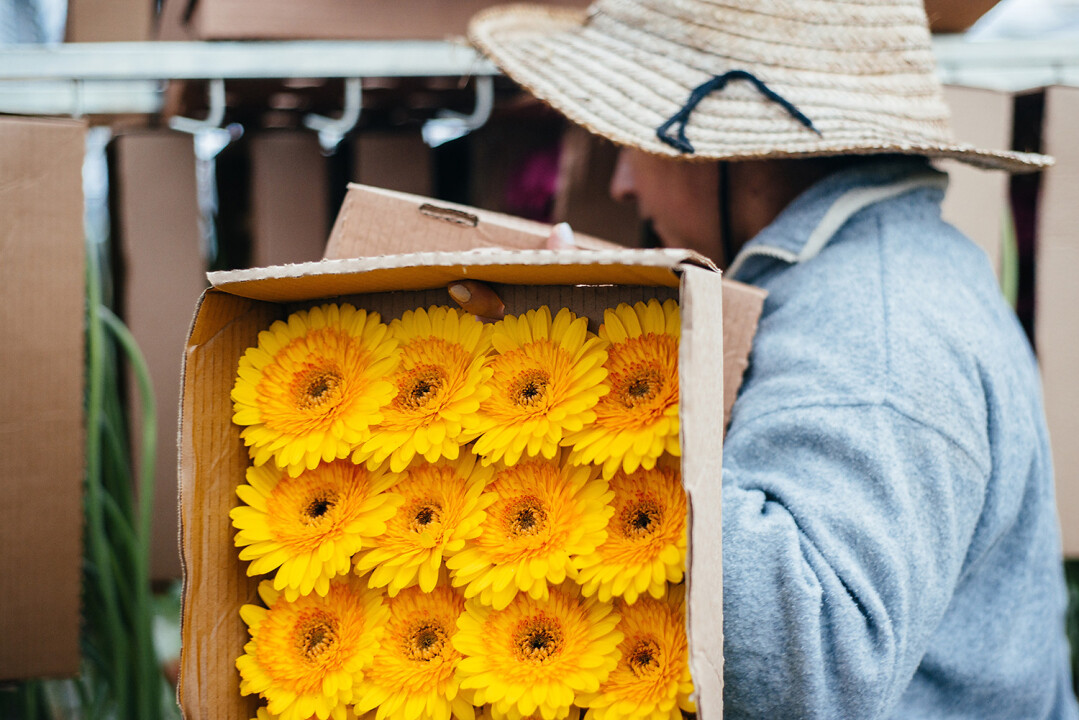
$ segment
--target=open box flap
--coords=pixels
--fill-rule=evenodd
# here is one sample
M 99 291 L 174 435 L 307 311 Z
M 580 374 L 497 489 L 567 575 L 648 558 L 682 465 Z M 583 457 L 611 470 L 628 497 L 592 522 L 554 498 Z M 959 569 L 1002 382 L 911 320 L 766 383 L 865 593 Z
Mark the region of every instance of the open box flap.
M 667 249 L 633 250 L 527 250 L 479 249 L 460 252 L 425 252 L 396 255 L 329 260 L 299 264 L 209 273 L 210 282 L 217 289 L 247 298 L 275 302 L 291 302 L 373 292 L 425 290 L 444 287 L 451 282 L 465 278 L 494 283 L 521 285 L 601 285 L 610 284 L 678 287 L 680 269 L 684 264 L 715 270 L 711 261 L 692 251 Z

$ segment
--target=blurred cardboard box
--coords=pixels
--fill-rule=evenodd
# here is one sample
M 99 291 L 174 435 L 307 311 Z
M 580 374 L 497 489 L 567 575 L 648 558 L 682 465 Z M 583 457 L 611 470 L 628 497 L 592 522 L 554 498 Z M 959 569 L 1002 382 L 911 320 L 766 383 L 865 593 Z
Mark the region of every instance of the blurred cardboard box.
M 68 0 L 65 41 L 74 43 L 89 42 L 140 42 L 153 40 L 156 10 L 156 3 L 151 0 Z
M 724 361 L 733 354 L 747 356 L 764 295 L 759 290 L 723 283 L 709 261 L 689 251 L 578 250 L 557 253 L 524 249 L 541 247 L 550 227 L 458 205 L 361 186 L 351 186 L 327 246 L 330 256 L 348 258 L 310 264 L 210 274 L 213 286 L 199 303 L 186 350 L 181 451 L 185 580 L 183 635 L 179 699 L 187 719 L 246 720 L 254 715 L 255 698 L 240 698 L 235 662 L 248 638 L 239 607 L 255 600 L 257 578 L 249 578 L 235 548 L 228 514 L 249 460 L 233 418 L 230 394 L 239 358 L 265 328 L 291 311 L 329 300 L 347 300 L 392 319 L 408 308 L 447 303 L 446 284 L 464 277 L 495 283 L 511 314 L 541 305 L 568 307 L 591 318 L 593 330 L 604 309 L 622 301 L 677 297 L 682 308 L 681 386 L 695 388 L 681 399 L 682 475 L 690 503 L 690 553 L 687 579 L 691 657 L 701 719 L 716 720 L 722 712 L 722 581 L 720 520 L 722 443 L 716 441 L 717 411 L 725 392 Z M 384 248 L 401 248 L 405 243 L 414 254 L 380 256 Z
M 968 29 L 980 18 L 997 4 L 1000 0 L 925 0 L 925 7 L 931 30 L 935 33 L 959 33 Z
M 436 40 L 465 35 L 468 21 L 477 11 L 499 4 L 498 0 L 396 0 L 390 3 L 379 0 L 311 0 L 301 3 L 290 0 L 164 0 L 160 35 L 163 40 L 203 39 L 399 39 Z M 589 4 L 588 0 L 544 0 L 544 4 L 584 8 Z
M 313 261 L 322 257 L 330 223 L 328 165 L 314 133 L 300 130 L 273 130 L 252 136 L 249 149 L 250 159 L 251 265 L 256 267 Z
M 628 247 L 636 247 L 640 244 L 642 228 L 634 205 L 615 201 L 609 194 L 610 180 L 616 164 L 619 150 L 614 144 L 575 125 L 570 125 L 565 131 L 562 141 L 558 185 L 554 203 L 553 220 L 570 224 L 574 231 L 592 235 Z
M 434 170 L 431 149 L 424 143 L 420 131 L 388 131 L 362 132 L 354 138 L 354 180 L 361 184 L 418 195 L 429 196 L 433 194 L 433 176 Z
M 0 349 L 0 517 L 0 681 L 76 675 L 80 664 L 79 640 L 82 557 L 84 442 L 85 247 L 82 178 L 86 128 L 82 122 L 8 117 L 0 119 L 0 243 L 0 321 L 6 335 Z
M 1055 157 L 1057 164 L 1044 171 L 1039 203 L 1036 265 L 1035 340 L 1043 381 L 1045 405 L 1052 447 L 1058 507 L 1060 513 L 1065 557 L 1079 558 L 1079 442 L 1079 382 L 1079 284 L 1076 280 L 1076 269 L 1079 265 L 1079 203 L 1079 129 L 1075 122 L 1079 108 L 1079 88 L 1053 87 L 1046 90 L 1042 151 Z
M 180 578 L 178 487 L 174 441 L 178 432 L 181 354 L 190 320 L 190 308 L 205 288 L 206 261 L 201 246 L 193 137 L 166 130 L 153 130 L 116 136 L 110 147 L 113 201 L 113 231 L 120 253 L 122 286 L 120 292 L 122 315 L 147 361 L 156 399 L 157 447 L 150 573 L 154 580 Z M 140 402 L 132 401 L 128 406 L 131 414 L 134 457 L 139 457 L 141 433 L 135 430 L 142 422 Z M 138 398 L 134 378 L 129 379 L 129 398 Z
M 987 252 L 995 272 L 1000 275 L 1005 222 L 1010 222 L 1009 199 L 1009 177 L 1008 173 L 986 171 L 952 160 L 939 160 L 938 166 L 949 173 L 949 186 L 942 207 L 942 217 L 955 226 Z M 1014 96 L 1010 93 L 978 88 L 946 86 L 945 99 L 952 113 L 952 127 L 955 137 L 964 142 L 986 148 L 1011 148 L 1014 112 Z

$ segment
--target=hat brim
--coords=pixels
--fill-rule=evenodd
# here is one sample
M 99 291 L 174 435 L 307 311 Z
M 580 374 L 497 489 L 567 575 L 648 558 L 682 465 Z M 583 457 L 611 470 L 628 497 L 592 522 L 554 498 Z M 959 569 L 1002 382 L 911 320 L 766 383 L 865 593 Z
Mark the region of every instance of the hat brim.
M 469 26 L 469 39 L 513 80 L 581 126 L 616 143 L 656 155 L 692 161 L 741 160 L 846 155 L 900 154 L 953 159 L 985 169 L 998 169 L 1016 173 L 1036 171 L 1054 163 L 1051 157 L 1038 154 L 982 149 L 969 144 L 944 142 L 915 130 L 914 122 L 889 124 L 860 110 L 849 96 L 822 111 L 820 136 L 794 121 L 784 109 L 745 86 L 709 96 L 695 111 L 692 125 L 686 130 L 695 152 L 687 155 L 658 139 L 656 129 L 680 109 L 694 87 L 710 75 L 668 52 L 598 31 L 589 24 L 587 10 L 534 5 L 511 5 L 494 7 L 476 15 Z M 810 108 L 812 98 L 795 103 Z

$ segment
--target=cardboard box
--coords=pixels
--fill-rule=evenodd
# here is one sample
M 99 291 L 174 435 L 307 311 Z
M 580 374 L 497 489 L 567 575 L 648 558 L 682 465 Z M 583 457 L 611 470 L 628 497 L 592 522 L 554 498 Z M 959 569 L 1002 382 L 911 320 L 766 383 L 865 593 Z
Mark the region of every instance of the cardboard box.
M 993 267 L 999 276 L 1001 269 L 1004 223 L 1009 221 L 1009 174 L 1001 172 L 989 172 L 952 160 L 937 161 L 938 166 L 950 174 L 949 186 L 942 208 L 942 217 L 954 225 L 987 252 Z M 946 86 L 945 99 L 952 113 L 952 126 L 955 136 L 963 141 L 980 147 L 1011 148 L 1014 111 L 1014 96 L 1010 93 L 978 88 Z
M 6 335 L 0 349 L 0 517 L 0 681 L 71 675 L 78 673 L 83 511 L 82 500 L 85 437 L 83 423 L 85 290 L 82 168 L 85 149 L 85 126 L 82 122 L 0 117 L 0 298 L 0 322 Z
M 174 442 L 178 432 L 181 356 L 190 319 L 190 309 L 205 288 L 206 261 L 202 250 L 193 142 L 190 135 L 163 130 L 156 130 L 116 136 L 111 146 L 114 235 L 121 253 L 121 313 L 147 361 L 156 399 L 157 447 L 150 573 L 153 580 L 180 578 L 178 488 Z M 134 457 L 139 457 L 141 410 L 134 378 L 128 378 Z
M 251 266 L 264 266 L 314 261 L 322 257 L 330 222 L 328 165 L 314 133 L 307 131 L 277 130 L 254 135 L 250 142 L 250 156 Z
M 512 314 L 546 303 L 589 315 L 594 328 L 603 309 L 622 301 L 674 297 L 682 304 L 680 383 L 695 390 L 681 397 L 682 473 L 689 500 L 688 619 L 693 669 L 702 720 L 718 720 L 722 711 L 722 585 L 720 517 L 722 444 L 716 438 L 717 404 L 724 393 L 723 363 L 732 353 L 748 355 L 748 348 L 724 347 L 727 327 L 755 328 L 763 294 L 748 290 L 738 296 L 756 310 L 728 323 L 722 282 L 709 261 L 689 251 L 661 250 L 536 251 L 492 249 L 492 239 L 504 239 L 511 248 L 536 247 L 547 235 L 535 224 L 455 206 L 429 211 L 435 201 L 356 186 L 351 187 L 327 250 L 345 252 L 350 247 L 363 248 L 368 256 L 283 267 L 210 274 L 213 286 L 199 304 L 186 351 L 181 451 L 183 547 L 186 574 L 179 697 L 187 719 L 245 720 L 254 714 L 255 700 L 240 698 L 234 663 L 248 637 L 238 611 L 243 603 L 253 601 L 257 579 L 249 579 L 233 545 L 228 510 L 236 504 L 234 490 L 250 461 L 233 422 L 229 394 L 240 355 L 257 341 L 257 333 L 293 310 L 330 299 L 347 299 L 390 318 L 417 306 L 447 303 L 446 284 L 464 277 L 494 283 Z M 401 244 L 403 237 L 414 249 L 447 247 L 453 251 L 380 256 L 375 248 Z
M 963 32 L 969 28 L 980 18 L 997 4 L 1000 0 L 925 0 L 925 8 L 929 20 L 930 28 L 933 33 L 958 33 Z
M 65 42 L 140 42 L 153 40 L 156 5 L 152 0 L 68 0 Z
M 1074 120 L 1079 109 L 1079 88 L 1053 87 L 1046 91 L 1042 151 L 1055 157 L 1058 163 L 1043 173 L 1038 217 L 1039 233 L 1036 255 L 1035 341 L 1042 374 L 1044 399 L 1052 447 L 1058 508 L 1060 514 L 1065 557 L 1079 558 L 1079 444 L 1074 440 L 1079 434 L 1079 336 L 1076 318 L 1079 307 L 1079 285 L 1075 277 L 1075 268 L 1079 267 L 1079 238 L 1075 230 L 1079 221 L 1079 208 L 1076 204 L 1076 189 L 1079 185 L 1079 133 Z
M 630 203 L 618 202 L 611 198 L 609 191 L 610 181 L 617 161 L 619 150 L 614 144 L 575 125 L 570 125 L 565 131 L 562 141 L 559 182 L 554 205 L 553 220 L 568 222 L 574 230 L 605 239 L 627 247 L 639 247 L 642 231 L 641 224 L 634 206 Z
M 441 40 L 451 36 L 465 36 L 468 21 L 476 12 L 500 3 L 496 0 L 399 0 L 389 3 L 378 0 L 310 0 L 301 4 L 291 0 L 165 0 L 160 38 L 167 40 L 198 39 L 345 39 L 386 40 L 396 39 Z M 542 0 L 544 4 L 585 8 L 589 4 L 588 0 Z
M 433 194 L 433 178 L 434 170 L 431 149 L 424 143 L 420 133 L 418 129 L 409 132 L 402 131 L 386 132 L 363 132 L 356 136 L 354 142 L 354 181 L 363 184 L 418 195 L 429 196 Z

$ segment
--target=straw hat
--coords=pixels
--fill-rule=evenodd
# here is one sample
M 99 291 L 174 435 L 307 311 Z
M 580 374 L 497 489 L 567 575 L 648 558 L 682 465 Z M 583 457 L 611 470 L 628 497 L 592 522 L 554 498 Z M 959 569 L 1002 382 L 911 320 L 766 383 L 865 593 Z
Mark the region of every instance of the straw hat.
M 922 0 L 597 0 L 586 10 L 540 5 L 514 5 L 491 8 L 472 18 L 469 38 L 510 77 L 584 127 L 617 143 L 655 154 L 695 160 L 748 159 L 830 155 L 893 153 L 953 158 L 979 167 L 1020 172 L 1046 167 L 1053 160 L 1043 155 L 982 149 L 954 141 L 939 82 Z

